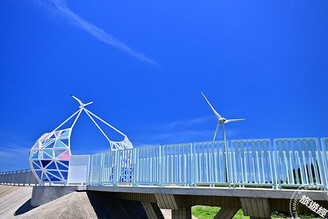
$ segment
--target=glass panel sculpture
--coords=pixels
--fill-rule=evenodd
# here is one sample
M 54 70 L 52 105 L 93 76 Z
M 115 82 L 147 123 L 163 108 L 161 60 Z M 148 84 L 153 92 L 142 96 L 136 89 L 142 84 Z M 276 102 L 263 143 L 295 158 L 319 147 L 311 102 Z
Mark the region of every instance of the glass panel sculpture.
M 77 100 L 80 105 L 78 110 L 74 113 L 55 129 L 52 132 L 43 134 L 36 142 L 33 146 L 30 152 L 29 159 L 30 165 L 33 173 L 38 180 L 40 184 L 47 183 L 59 183 L 66 184 L 68 175 L 69 161 L 71 155 L 70 144 L 70 139 L 72 130 L 77 120 L 82 112 L 85 112 L 109 142 L 110 148 L 111 151 L 124 150 L 133 148 L 132 144 L 126 135 L 84 107 L 86 107 L 94 102 L 90 102 L 85 104 L 80 100 L 74 96 L 71 96 Z M 100 121 L 125 137 L 123 141 L 112 141 L 105 133 L 98 124 L 95 119 Z M 74 121 L 70 128 L 59 130 L 60 126 L 61 127 L 74 117 L 75 117 Z
M 71 128 L 67 129 L 59 130 L 48 133 L 43 134 L 36 142 L 30 151 L 29 161 L 33 173 L 37 179 L 41 182 L 46 183 L 66 183 L 67 179 L 68 171 L 69 159 L 71 155 L 70 144 Z

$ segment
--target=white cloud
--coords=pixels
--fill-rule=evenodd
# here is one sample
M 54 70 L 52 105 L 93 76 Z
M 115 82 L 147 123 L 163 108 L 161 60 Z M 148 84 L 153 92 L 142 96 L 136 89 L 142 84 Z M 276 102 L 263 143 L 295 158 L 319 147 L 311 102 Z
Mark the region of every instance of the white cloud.
M 170 123 L 161 127 L 161 128 L 166 129 L 181 127 L 184 127 L 188 128 L 192 126 L 198 125 L 209 121 L 212 117 L 213 116 L 203 116 L 205 117 L 200 117 L 192 119 L 186 120 L 178 120 Z
M 138 147 L 151 146 L 167 144 L 184 143 L 192 142 L 197 141 L 212 141 L 216 127 L 216 123 L 215 118 L 211 118 L 214 116 L 205 116 L 201 117 L 187 120 L 178 120 L 151 130 L 146 130 L 140 135 L 135 137 L 136 140 L 134 145 Z M 236 138 L 240 130 L 230 127 L 226 129 L 226 134 L 229 141 Z M 216 140 L 222 140 L 222 126 L 221 126 L 217 135 Z M 211 121 L 212 120 L 213 127 L 207 125 L 205 126 L 203 125 Z
M 1 157 L 8 158 L 9 158 L 14 156 L 16 156 L 11 153 L 7 151 L 0 151 L 0 159 Z
M 39 0 L 38 3 L 45 8 L 55 15 L 63 18 L 71 24 L 78 27 L 83 30 L 87 32 L 95 37 L 99 40 L 109 45 L 117 48 L 143 61 L 159 67 L 159 65 L 151 59 L 140 53 L 130 48 L 121 41 L 115 38 L 110 34 L 101 29 L 85 20 L 73 12 L 68 8 L 65 0 Z
M 26 155 L 26 159 L 28 159 L 29 149 L 25 147 L 14 146 L 10 146 L 0 149 L 0 157 L 7 158 L 18 157 L 16 156 Z

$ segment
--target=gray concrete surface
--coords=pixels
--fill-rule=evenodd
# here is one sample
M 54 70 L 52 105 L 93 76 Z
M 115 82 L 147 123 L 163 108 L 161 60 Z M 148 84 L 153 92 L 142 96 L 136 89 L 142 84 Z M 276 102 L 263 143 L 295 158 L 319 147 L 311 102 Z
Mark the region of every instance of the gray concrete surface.
M 49 202 L 40 206 L 29 211 L 24 214 L 14 217 L 20 219 L 20 218 L 47 219 L 55 219 L 59 218 L 63 219 L 80 218 L 97 218 L 97 215 L 94 210 L 86 193 L 87 192 L 73 192 L 73 193 L 66 195 L 55 200 Z
M 225 208 L 221 208 L 218 213 L 217 213 L 213 219 L 232 219 L 237 212 L 238 212 L 239 208 L 237 207 L 223 207 Z
M 191 209 L 190 207 L 188 208 L 181 208 L 176 210 L 172 209 L 172 219 L 187 219 L 191 218 Z
M 118 214 L 113 218 L 146 218 L 138 215 L 133 215 L 134 212 L 127 213 L 126 210 L 122 210 L 122 204 L 129 205 L 135 210 L 136 203 L 134 202 L 117 204 L 119 201 L 114 197 L 108 197 L 109 193 L 98 193 L 90 192 L 93 194 L 88 194 L 87 192 L 83 192 L 83 187 L 76 186 L 78 187 L 65 188 L 60 186 L 48 187 L 35 187 L 38 189 L 34 189 L 34 195 L 36 195 L 44 202 L 47 200 L 47 204 L 39 202 L 40 206 L 33 208 L 29 207 L 31 203 L 32 191 L 32 187 L 4 186 L 0 186 L 0 218 L 3 219 L 23 219 L 28 218 L 39 219 L 48 218 L 46 219 L 65 218 L 106 218 L 106 213 L 108 209 L 108 206 L 112 206 L 112 210 Z M 160 209 L 165 219 L 169 219 L 172 218 L 171 209 Z M 15 212 L 20 212 L 15 217 Z M 82 192 L 75 192 L 75 190 L 79 190 Z M 99 202 L 104 203 L 103 207 Z M 40 197 L 44 194 L 45 198 Z M 111 215 L 114 212 L 109 212 Z M 197 219 L 194 216 L 193 219 Z
M 148 218 L 149 219 L 164 219 L 163 213 L 161 211 L 157 203 L 143 202 L 142 203 L 142 204 L 147 214 Z
M 243 210 L 243 214 L 246 216 L 249 216 L 257 218 L 270 218 L 271 212 L 270 203 L 268 199 L 256 198 L 240 198 L 241 204 Z
M 161 209 L 161 211 L 165 219 L 171 219 L 172 217 L 172 210 L 170 209 Z M 198 219 L 194 216 L 192 216 L 192 219 Z
M 32 187 L 26 187 L 10 186 L 6 186 L 0 185 L 0 218 L 2 219 L 6 219 L 15 218 L 14 216 L 15 212 L 31 198 L 32 192 Z

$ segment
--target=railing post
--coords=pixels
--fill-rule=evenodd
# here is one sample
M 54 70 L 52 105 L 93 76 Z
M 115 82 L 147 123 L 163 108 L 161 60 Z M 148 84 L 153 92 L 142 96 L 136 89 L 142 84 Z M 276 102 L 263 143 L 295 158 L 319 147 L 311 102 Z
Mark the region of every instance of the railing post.
M 11 185 L 15 185 L 15 176 L 14 172 L 16 171 L 12 171 L 11 174 L 10 186 Z
M 318 142 L 317 143 L 317 148 L 319 160 L 320 166 L 321 172 L 320 170 L 322 181 L 323 181 L 322 184 L 324 184 L 326 191 L 328 188 L 328 179 L 327 181 L 328 175 L 328 162 L 326 145 L 325 140 L 327 143 L 328 139 L 326 138 L 321 138 L 321 143 L 322 151 L 320 151 L 320 146 Z
M 271 176 L 273 187 L 273 189 L 278 189 L 277 186 L 277 181 L 276 164 L 275 159 L 276 159 L 274 154 L 275 154 L 274 148 L 272 148 L 271 140 L 269 138 L 269 150 L 266 150 L 269 152 L 267 152 L 269 156 L 267 157 L 271 158 L 270 161 Z M 271 152 L 271 157 L 270 155 Z
M 163 177 L 163 165 L 162 161 L 163 163 L 162 147 L 161 145 L 157 147 L 159 148 L 159 160 L 158 164 L 159 178 L 158 186 L 160 187 L 164 186 L 162 185 Z
M 86 185 L 92 185 L 93 171 L 93 155 L 90 156 L 89 165 L 89 169 L 88 180 L 88 184 Z
M 33 173 L 31 171 L 30 173 L 28 169 L 26 172 L 27 172 L 27 176 L 29 176 L 28 185 L 30 186 L 31 185 L 31 181 Z
M 277 142 L 275 139 L 273 140 L 275 156 L 274 161 L 276 161 L 275 164 L 275 171 L 276 169 L 275 179 L 277 183 L 276 184 L 276 189 L 281 189 L 281 181 L 280 179 L 281 171 L 279 167 L 279 152 L 277 144 Z
M 23 170 L 21 170 L 20 173 L 20 178 L 19 182 L 20 180 L 19 185 L 22 184 L 23 187 L 24 185 L 25 180 L 24 177 Z
M 27 175 L 27 169 L 25 169 L 24 172 L 24 180 L 23 185 L 25 186 L 26 185 Z
M 234 166 L 235 164 L 233 163 L 234 159 L 233 158 L 233 154 L 232 150 L 229 150 L 229 143 L 230 142 L 226 141 L 227 147 L 228 159 L 229 163 L 228 163 L 230 171 L 230 173 L 229 180 L 230 178 L 229 184 L 230 182 L 229 187 L 233 186 L 234 188 Z
M 229 188 L 231 188 L 230 169 L 230 165 L 229 165 L 230 163 L 229 158 L 227 141 L 223 141 L 225 153 L 225 161 L 226 161 L 225 163 L 226 167 L 227 183 L 229 184 Z
M 100 165 L 99 169 L 100 167 L 99 172 L 99 185 L 102 185 L 103 177 L 103 169 L 104 167 L 103 162 L 103 158 L 104 154 L 102 153 L 101 152 L 100 159 Z
M 191 168 L 190 173 L 190 187 L 194 187 L 195 180 L 194 179 L 194 173 L 196 170 L 195 166 L 194 165 L 193 149 L 194 143 L 191 143 L 190 146 L 190 170 Z
M 136 169 L 137 165 L 137 153 L 136 153 L 137 151 L 136 150 L 138 149 L 134 148 L 133 149 L 133 171 L 132 176 L 133 186 L 137 186 L 137 178 L 136 180 L 137 176 L 137 167 Z
M 119 156 L 118 151 L 115 151 L 114 154 L 114 161 L 113 176 L 113 186 L 117 186 L 118 178 L 118 174 L 119 176 L 118 172 L 120 172 L 117 170 L 121 167 L 118 166 L 119 162 Z

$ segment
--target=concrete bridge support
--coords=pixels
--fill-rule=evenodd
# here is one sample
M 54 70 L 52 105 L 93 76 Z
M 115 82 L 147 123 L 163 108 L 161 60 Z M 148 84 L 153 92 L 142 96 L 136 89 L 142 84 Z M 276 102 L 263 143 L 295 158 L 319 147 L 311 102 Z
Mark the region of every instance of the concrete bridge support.
M 172 219 L 191 219 L 191 207 L 187 208 L 181 208 L 176 210 L 172 209 Z
M 184 196 L 175 195 L 171 194 L 155 194 L 155 197 L 157 202 L 162 209 L 171 209 L 172 215 L 172 219 L 191 219 L 191 206 L 188 200 L 186 200 Z
M 249 216 L 252 218 L 261 218 L 265 219 L 266 218 L 270 219 L 271 211 L 270 203 L 269 203 L 268 199 L 262 198 L 240 198 L 242 208 L 245 216 Z
M 143 202 L 142 203 L 142 204 L 146 212 L 149 219 L 164 219 L 163 215 L 157 203 Z
M 215 219 L 232 219 L 236 213 L 237 213 L 240 208 L 238 207 L 224 207 L 222 208 L 221 208 L 214 218 Z

